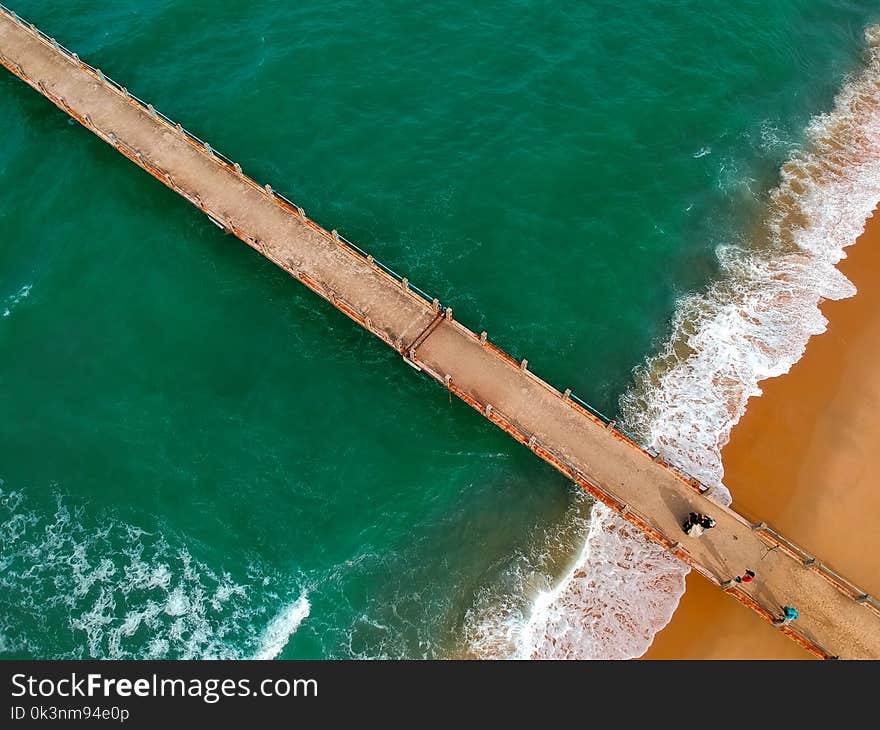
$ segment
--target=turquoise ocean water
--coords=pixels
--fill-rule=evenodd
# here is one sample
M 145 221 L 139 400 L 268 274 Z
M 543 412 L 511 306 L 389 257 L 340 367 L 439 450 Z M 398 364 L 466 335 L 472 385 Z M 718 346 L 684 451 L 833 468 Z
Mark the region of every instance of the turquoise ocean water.
M 0 627 L 0 657 L 261 657 L 629 656 L 639 654 L 672 612 L 682 576 L 614 526 L 565 480 L 281 271 L 233 238 L 6 72 L 0 75 Z M 725 398 L 699 367 L 737 332 L 714 317 L 746 290 L 729 282 L 745 269 L 732 263 L 773 208 L 784 162 L 814 146 L 817 120 L 835 109 L 835 96 L 866 72 L 866 29 L 880 18 L 877 3 L 857 0 L 546 2 L 210 2 L 206 0 L 18 0 L 13 9 L 303 206 L 312 219 L 340 232 L 455 309 L 455 314 L 559 388 L 567 387 L 719 485 L 720 463 L 701 457 L 725 438 L 724 422 L 691 427 L 686 416 L 663 421 L 678 403 L 709 414 Z M 786 340 L 786 318 L 760 318 L 765 362 L 730 377 L 748 391 L 752 375 L 783 372 L 803 344 Z M 865 202 L 846 194 L 814 201 L 860 228 L 875 189 L 858 179 Z M 798 289 L 812 312 L 816 297 L 847 293 L 826 269 L 830 290 Z M 589 582 L 572 583 L 584 564 L 595 572 Z M 698 393 L 698 408 L 681 393 Z

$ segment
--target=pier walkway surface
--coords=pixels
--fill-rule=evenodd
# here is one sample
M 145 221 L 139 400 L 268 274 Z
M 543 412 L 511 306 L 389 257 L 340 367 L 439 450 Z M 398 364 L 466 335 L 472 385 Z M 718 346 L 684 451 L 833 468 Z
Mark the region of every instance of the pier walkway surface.
M 475 334 L 453 319 L 452 312 L 347 240 L 316 225 L 290 200 L 246 176 L 239 166 L 167 118 L 4 7 L 0 5 L 0 61 L 9 70 L 117 150 L 198 207 L 217 224 L 261 253 L 399 352 L 415 369 L 423 371 L 694 569 L 767 620 L 773 620 L 787 603 L 799 609 L 799 619 L 779 630 L 823 658 L 880 658 L 880 603 L 814 557 L 761 522 L 757 524 L 707 498 L 703 485 L 670 465 L 568 391 L 558 391 L 490 343 L 484 333 Z M 691 510 L 715 517 L 717 526 L 698 539 L 684 535 L 680 524 Z M 735 584 L 732 577 L 759 565 L 759 578 L 750 584 Z

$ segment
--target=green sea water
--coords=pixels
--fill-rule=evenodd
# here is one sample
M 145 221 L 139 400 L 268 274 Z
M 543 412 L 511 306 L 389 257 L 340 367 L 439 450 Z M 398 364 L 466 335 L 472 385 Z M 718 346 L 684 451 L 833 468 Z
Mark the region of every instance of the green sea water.
M 491 595 L 523 609 L 575 559 L 589 527 L 590 502 L 560 476 L 269 262 L 233 238 L 5 71 L 0 76 L 0 572 L 0 657 L 441 657 L 468 653 L 468 623 Z M 880 18 L 877 3 L 857 0 L 546 2 L 210 2 L 206 0 L 16 0 L 14 10 L 304 207 L 311 218 L 338 231 L 453 308 L 456 315 L 561 389 L 567 387 L 612 417 L 637 368 L 665 342 L 678 301 L 719 277 L 716 246 L 746 234 L 760 217 L 783 162 L 861 61 L 864 28 Z

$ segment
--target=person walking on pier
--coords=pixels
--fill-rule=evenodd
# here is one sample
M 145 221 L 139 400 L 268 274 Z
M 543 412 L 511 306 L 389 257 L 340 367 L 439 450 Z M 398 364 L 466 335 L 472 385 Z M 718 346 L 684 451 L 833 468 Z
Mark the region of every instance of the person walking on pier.
M 773 626 L 781 626 L 789 624 L 792 621 L 798 618 L 798 611 L 793 607 L 787 605 L 783 607 L 783 612 L 782 616 L 773 622 Z
M 737 576 L 733 579 L 738 583 L 749 583 L 753 581 L 756 575 L 754 571 L 747 569 L 743 576 Z
M 705 530 L 710 529 L 715 526 L 715 520 L 707 515 L 693 512 L 692 511 L 684 522 L 682 526 L 684 532 L 689 536 L 698 537 L 702 535 Z

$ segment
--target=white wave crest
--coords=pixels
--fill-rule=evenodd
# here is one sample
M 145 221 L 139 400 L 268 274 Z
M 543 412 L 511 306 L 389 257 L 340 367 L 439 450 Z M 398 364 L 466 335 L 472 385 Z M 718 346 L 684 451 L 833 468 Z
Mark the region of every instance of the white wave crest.
M 252 659 L 260 660 L 270 660 L 279 656 L 289 641 L 291 636 L 296 632 L 302 622 L 309 616 L 311 608 L 305 590 L 297 600 L 283 607 L 267 626 L 259 640 L 259 646 Z

